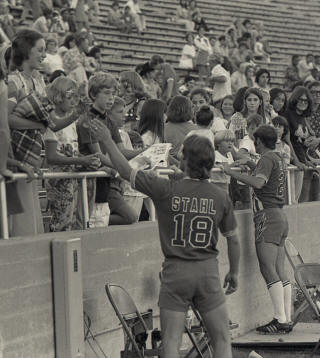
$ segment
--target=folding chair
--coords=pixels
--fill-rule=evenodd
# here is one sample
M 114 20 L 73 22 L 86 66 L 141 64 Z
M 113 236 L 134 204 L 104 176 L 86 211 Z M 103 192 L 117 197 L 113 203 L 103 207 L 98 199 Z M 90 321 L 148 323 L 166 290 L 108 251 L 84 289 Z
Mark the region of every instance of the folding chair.
M 152 309 L 145 313 L 140 313 L 128 292 L 122 286 L 106 283 L 105 288 L 109 300 L 116 314 L 120 321 L 125 334 L 125 347 L 124 351 L 121 351 L 121 358 L 139 358 L 160 356 L 161 352 L 161 333 L 156 329 L 153 330 L 152 313 Z M 185 331 L 188 335 L 192 343 L 190 351 L 186 353 L 185 357 L 192 358 L 206 358 L 202 353 L 208 350 L 209 341 L 201 337 L 199 344 L 194 337 L 192 328 L 185 327 Z M 151 349 L 146 349 L 146 343 L 149 331 L 152 330 L 151 339 Z M 202 333 L 207 334 L 203 330 Z
M 298 308 L 295 313 L 293 320 L 294 326 L 298 321 L 300 316 L 309 306 L 315 315 L 314 318 L 320 322 L 320 263 L 305 263 L 302 257 L 291 241 L 288 239 L 286 239 L 285 246 L 285 250 L 288 260 L 294 271 L 295 280 L 297 284 L 304 296 L 304 300 Z

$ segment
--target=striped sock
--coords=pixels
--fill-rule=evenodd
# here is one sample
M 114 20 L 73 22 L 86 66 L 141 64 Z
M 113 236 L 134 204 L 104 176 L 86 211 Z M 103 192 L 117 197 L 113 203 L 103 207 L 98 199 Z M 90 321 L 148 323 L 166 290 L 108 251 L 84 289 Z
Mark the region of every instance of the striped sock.
M 281 281 L 280 280 L 270 283 L 267 284 L 267 285 L 274 309 L 274 316 L 279 322 L 280 323 L 285 323 L 286 321 L 286 317 L 284 303 L 284 289 Z
M 287 322 L 291 322 L 291 318 L 292 300 L 292 286 L 289 280 L 287 280 L 282 283 L 283 284 L 284 296 L 284 302 L 286 318 Z

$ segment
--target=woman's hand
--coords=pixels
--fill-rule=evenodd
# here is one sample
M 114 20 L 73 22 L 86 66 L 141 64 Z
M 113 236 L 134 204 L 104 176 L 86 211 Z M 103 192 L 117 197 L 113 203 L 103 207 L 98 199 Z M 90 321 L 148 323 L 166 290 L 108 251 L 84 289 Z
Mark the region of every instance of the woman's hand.
M 37 179 L 36 173 L 38 176 L 42 177 L 43 175 L 39 168 L 34 168 L 26 164 L 20 163 L 17 166 L 20 171 L 27 174 L 28 177 L 27 182 L 28 183 L 30 183 L 32 180 Z M 40 175 L 39 173 L 40 171 Z

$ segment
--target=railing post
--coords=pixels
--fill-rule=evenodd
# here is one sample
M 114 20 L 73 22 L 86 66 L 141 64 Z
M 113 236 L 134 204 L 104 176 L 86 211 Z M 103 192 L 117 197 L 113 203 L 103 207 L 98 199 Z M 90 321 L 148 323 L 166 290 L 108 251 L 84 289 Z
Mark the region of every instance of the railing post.
M 81 179 L 81 187 L 82 203 L 83 225 L 83 229 L 85 230 L 88 228 L 89 224 L 89 212 L 88 203 L 87 184 L 87 178 L 85 177 Z
M 294 171 L 289 169 L 289 168 L 285 169 L 287 170 L 287 193 L 288 205 L 292 205 L 292 201 L 291 184 L 291 176 L 293 172 Z
M 1 238 L 5 239 L 9 239 L 8 219 L 7 210 L 6 190 L 6 187 L 4 178 L 0 176 L 0 194 L 1 214 Z

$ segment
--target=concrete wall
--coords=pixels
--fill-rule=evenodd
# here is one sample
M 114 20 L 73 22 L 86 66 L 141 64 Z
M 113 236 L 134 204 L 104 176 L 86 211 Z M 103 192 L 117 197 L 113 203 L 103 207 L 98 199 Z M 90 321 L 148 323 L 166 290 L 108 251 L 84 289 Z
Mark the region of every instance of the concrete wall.
M 119 357 L 119 351 L 123 344 L 123 337 L 116 317 L 107 300 L 104 289 L 105 282 L 119 283 L 128 289 L 142 311 L 152 307 L 157 316 L 157 299 L 159 287 L 158 273 L 161 267 L 162 257 L 158 240 L 158 231 L 155 223 L 144 223 L 131 226 L 58 234 L 49 234 L 33 238 L 17 238 L 0 242 L 0 358 L 2 351 L 5 358 L 45 358 L 54 357 L 54 340 L 50 244 L 53 238 L 60 236 L 82 237 L 84 308 L 92 320 L 91 328 L 94 333 L 98 333 L 97 340 L 110 358 Z M 254 246 L 252 218 L 250 211 L 237 212 L 237 218 L 241 243 L 241 265 L 239 291 L 227 299 L 231 319 L 240 324 L 240 328 L 232 333 L 237 335 L 247 331 L 271 318 L 271 304 L 264 284 L 259 272 Z M 290 237 L 300 251 L 306 261 L 319 262 L 320 244 L 319 236 L 320 228 L 320 203 L 311 203 L 286 208 L 290 226 Z M 221 276 L 224 276 L 228 268 L 225 239 L 221 236 L 219 244 Z M 95 356 L 86 342 L 86 357 L 90 358 Z

